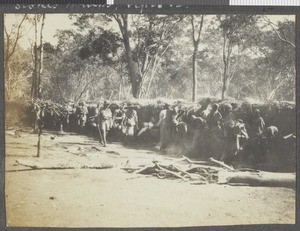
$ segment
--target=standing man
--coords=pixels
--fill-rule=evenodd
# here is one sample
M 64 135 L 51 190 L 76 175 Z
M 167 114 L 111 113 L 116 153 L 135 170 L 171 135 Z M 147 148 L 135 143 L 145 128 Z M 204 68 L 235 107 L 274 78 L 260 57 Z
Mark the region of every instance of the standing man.
M 221 129 L 220 126 L 220 121 L 222 120 L 222 116 L 220 112 L 219 111 L 219 106 L 218 104 L 214 104 L 212 107 L 212 110 L 209 116 L 208 117 L 207 122 L 209 126 L 212 131 L 217 129 Z
M 254 112 L 253 129 L 254 136 L 261 136 L 265 130 L 265 123 L 263 119 L 260 114 L 260 110 L 259 109 L 255 109 Z
M 117 107 L 113 113 L 112 122 L 112 126 L 114 133 L 115 137 L 113 137 L 117 140 L 120 140 L 122 137 L 123 123 L 124 117 L 125 119 L 125 114 L 122 107 L 121 109 L 118 105 Z
M 161 111 L 159 115 L 159 120 L 156 125 L 158 128 L 159 126 L 160 132 L 160 141 L 158 145 L 157 146 L 159 150 L 160 148 L 162 143 L 162 139 L 164 136 L 166 123 L 166 119 L 165 121 L 167 111 L 170 107 L 171 106 L 167 103 L 166 103 Z
M 100 138 L 102 139 L 101 141 L 104 147 L 106 147 L 107 139 L 106 141 L 107 132 L 110 130 L 112 122 L 112 114 L 111 110 L 107 101 L 104 101 L 103 106 L 103 108 L 101 108 L 98 114 L 98 127 Z
M 176 131 L 176 127 L 178 123 L 177 118 L 179 110 L 179 109 L 178 105 L 174 105 L 173 108 L 168 108 L 166 111 L 165 119 L 164 120 L 165 124 L 162 132 L 161 143 L 160 149 L 161 151 L 166 149 L 174 140 Z
M 138 129 L 138 118 L 136 110 L 135 110 L 133 105 L 130 103 L 128 103 L 127 107 L 124 109 L 128 109 L 125 112 L 125 117 L 123 123 L 124 121 L 125 130 L 126 142 L 131 141 L 133 141 L 134 133 L 135 135 L 135 130 Z
M 80 132 L 81 133 L 83 133 L 84 129 L 87 119 L 88 110 L 86 106 L 85 107 L 85 102 L 80 102 L 78 107 L 77 110 L 77 121 L 79 126 Z

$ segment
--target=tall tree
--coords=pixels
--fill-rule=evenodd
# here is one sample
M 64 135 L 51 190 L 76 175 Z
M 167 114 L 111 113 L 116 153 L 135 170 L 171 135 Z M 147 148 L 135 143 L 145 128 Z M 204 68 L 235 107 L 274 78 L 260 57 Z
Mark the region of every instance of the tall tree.
M 34 15 L 33 23 L 34 29 L 34 42 L 32 46 L 33 71 L 32 76 L 31 97 L 34 98 L 40 98 L 42 97 L 41 92 L 41 82 L 42 78 L 41 78 L 43 66 L 43 32 L 45 23 L 45 19 L 46 15 L 44 14 L 38 15 L 40 14 L 35 14 L 37 15 Z
M 234 77 L 239 64 L 241 60 L 240 58 L 236 59 L 234 63 L 232 60 L 233 52 L 234 47 L 239 53 L 239 46 L 241 45 L 241 41 L 240 34 L 241 30 L 245 30 L 249 26 L 253 25 L 256 21 L 256 17 L 252 15 L 217 15 L 216 17 L 219 23 L 219 28 L 221 32 L 223 41 L 222 52 L 222 58 L 224 67 L 222 81 L 222 100 L 226 97 L 230 82 Z
M 141 90 L 142 84 L 142 77 L 138 71 L 137 67 L 133 59 L 133 54 L 132 49 L 130 43 L 130 34 L 128 24 L 128 14 L 114 14 L 113 16 L 117 23 L 118 23 L 120 31 L 121 31 L 123 41 L 125 49 L 126 58 L 127 58 L 128 69 L 130 80 L 132 87 L 132 93 L 134 98 L 139 98 Z
M 180 31 L 179 29 L 182 16 L 178 16 L 160 15 L 161 16 L 153 15 L 141 15 L 135 16 L 135 14 L 132 18 L 132 40 L 135 45 L 133 52 L 134 56 L 134 60 L 137 64 L 139 73 L 142 78 L 141 90 L 139 97 L 147 98 L 151 97 L 151 90 L 153 82 L 156 76 L 158 70 L 162 62 L 165 61 L 167 51 L 172 48 L 175 35 L 180 36 Z
M 294 23 L 292 22 L 288 22 L 288 21 L 280 23 L 277 25 L 270 20 L 267 16 L 264 16 L 263 18 L 266 23 L 270 26 L 275 33 L 278 38 L 283 42 L 289 45 L 293 48 L 295 48 L 295 37 L 289 38 L 291 37 L 286 34 L 285 29 L 289 30 L 289 34 L 293 33 L 295 29 L 295 28 L 292 24 Z M 284 23 L 286 26 L 286 28 L 284 28 Z
M 204 15 L 201 15 L 200 18 L 200 22 L 198 22 L 198 27 L 196 24 L 196 16 L 192 15 L 190 16 L 190 20 L 192 28 L 192 33 L 193 49 L 194 47 L 192 59 L 193 65 L 193 90 L 192 101 L 195 102 L 197 98 L 197 94 L 198 84 L 197 79 L 198 75 L 197 70 L 197 59 L 199 46 L 201 33 L 202 32 L 204 17 Z
M 293 44 L 295 40 L 295 23 L 288 20 L 276 23 L 272 22 L 273 26 L 268 25 L 271 21 L 263 19 L 261 23 L 265 23 L 265 25 L 253 28 L 245 41 L 248 47 L 252 49 L 252 54 L 243 66 L 239 74 L 242 79 L 239 84 L 241 88 L 240 92 L 243 91 L 249 96 L 261 99 L 262 100 L 294 100 L 295 94 L 295 49 Z M 276 32 L 274 29 L 276 26 Z
M 12 82 L 10 74 L 11 70 L 11 66 L 10 63 L 12 58 L 16 51 L 16 49 L 21 37 L 23 36 L 22 30 L 22 26 L 24 22 L 25 22 L 27 18 L 27 14 L 22 15 L 22 19 L 11 26 L 10 30 L 9 31 L 5 23 L 5 26 L 4 24 L 5 40 L 5 45 L 4 60 L 4 64 L 5 84 L 5 91 L 6 101 L 10 101 Z

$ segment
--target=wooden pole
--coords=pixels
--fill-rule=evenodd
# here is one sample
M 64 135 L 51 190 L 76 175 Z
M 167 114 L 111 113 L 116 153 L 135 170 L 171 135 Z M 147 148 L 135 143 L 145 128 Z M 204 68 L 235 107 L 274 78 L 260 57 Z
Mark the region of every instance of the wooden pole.
M 37 151 L 37 156 L 39 159 L 41 152 L 41 135 L 42 131 L 41 126 L 39 123 L 38 136 Z

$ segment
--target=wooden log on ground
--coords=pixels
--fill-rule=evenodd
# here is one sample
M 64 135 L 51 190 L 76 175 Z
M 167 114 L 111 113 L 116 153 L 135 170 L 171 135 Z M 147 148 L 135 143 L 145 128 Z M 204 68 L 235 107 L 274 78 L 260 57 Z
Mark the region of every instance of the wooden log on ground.
M 245 184 L 251 186 L 259 186 L 280 187 L 295 188 L 296 186 L 296 174 L 294 173 L 286 173 L 264 172 L 262 171 L 258 172 L 238 172 L 220 171 L 218 174 L 218 183 L 223 184 Z
M 79 168 L 84 169 L 106 169 L 113 168 L 113 166 L 111 165 L 104 164 L 100 165 L 96 166 L 98 165 L 83 165 Z
M 16 160 L 16 163 L 19 165 L 31 168 L 31 169 L 42 170 L 55 170 L 74 169 L 106 169 L 114 167 L 112 165 L 104 164 L 97 165 L 93 164 L 86 164 L 88 163 L 79 166 L 77 165 L 73 165 L 69 163 L 68 165 L 62 165 L 58 164 L 54 165 L 49 165 L 44 163 L 40 163 L 36 161 L 22 160 Z

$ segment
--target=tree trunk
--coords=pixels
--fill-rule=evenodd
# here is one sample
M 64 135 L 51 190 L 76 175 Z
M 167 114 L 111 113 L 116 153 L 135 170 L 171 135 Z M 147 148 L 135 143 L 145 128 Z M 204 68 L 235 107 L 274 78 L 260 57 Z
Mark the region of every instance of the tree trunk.
M 142 78 L 138 72 L 133 59 L 132 51 L 129 40 L 130 36 L 128 30 L 128 15 L 121 15 L 122 21 L 118 16 L 114 16 L 120 28 L 122 34 L 125 50 L 127 61 L 128 66 L 128 70 L 132 87 L 132 94 L 134 98 L 139 98 L 140 93 L 142 86 Z
M 37 15 L 35 15 L 34 23 L 35 29 L 35 33 L 34 50 L 34 66 L 33 73 L 32 90 L 32 96 L 33 98 L 37 98 L 37 86 L 38 72 L 37 74 L 38 66 L 38 57 L 37 39 Z
M 9 35 L 4 24 L 5 40 L 5 44 L 4 61 L 5 89 L 5 96 L 6 96 L 5 100 L 10 101 L 12 97 L 13 99 L 12 89 L 11 85 L 12 85 L 10 73 L 10 60 L 13 55 L 14 55 L 19 39 L 22 37 L 21 32 L 21 28 L 23 23 L 26 19 L 27 18 L 27 14 L 26 13 L 17 27 L 15 33 L 11 32 Z M 11 39 L 12 34 L 15 34 L 16 36 L 15 40 L 13 41 L 12 37 Z
M 226 37 L 224 37 L 223 53 L 223 57 L 224 69 L 223 76 L 222 93 L 222 99 L 224 99 L 227 95 L 228 83 L 229 85 L 228 76 L 229 59 L 229 55 L 228 52 L 226 57 Z
M 135 66 L 132 55 L 132 52 L 129 41 L 128 31 L 126 31 L 125 34 L 126 34 L 123 39 L 124 39 L 124 42 L 127 60 L 128 64 L 128 68 L 132 86 L 132 93 L 134 98 L 139 98 L 140 93 L 141 89 L 141 78 L 136 69 Z
M 4 68 L 5 74 L 5 85 L 6 99 L 4 100 L 9 101 L 10 101 L 10 78 L 9 67 L 8 62 L 5 62 Z
M 45 20 L 45 14 L 43 14 L 42 19 L 41 29 L 40 34 L 40 43 L 39 52 L 38 69 L 38 76 L 37 93 L 37 97 L 40 98 L 42 97 L 41 92 L 41 76 L 43 68 L 43 32 Z
M 6 100 L 9 101 L 10 99 L 10 81 L 9 64 L 9 59 L 8 55 L 10 48 L 10 40 L 9 35 L 6 35 L 6 49 L 4 55 L 4 72 L 5 84 L 6 96 Z
M 227 85 L 228 87 L 227 75 L 225 72 L 223 78 L 222 94 L 222 99 L 226 98 L 227 94 Z
M 194 45 L 193 57 L 192 63 L 193 61 L 193 88 L 192 97 L 192 101 L 195 102 L 197 98 L 197 91 L 198 87 L 197 74 L 197 56 L 200 40 L 200 38 L 202 30 L 204 18 L 204 15 L 201 15 L 201 20 L 199 26 L 198 32 L 196 34 L 196 29 L 193 15 L 191 15 L 192 34 L 193 45 Z
M 193 53 L 193 90 L 192 101 L 195 102 L 197 98 L 197 86 L 198 88 L 197 82 L 198 84 L 197 79 L 197 49 L 195 46 L 195 49 Z

